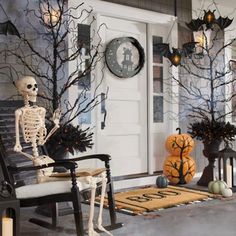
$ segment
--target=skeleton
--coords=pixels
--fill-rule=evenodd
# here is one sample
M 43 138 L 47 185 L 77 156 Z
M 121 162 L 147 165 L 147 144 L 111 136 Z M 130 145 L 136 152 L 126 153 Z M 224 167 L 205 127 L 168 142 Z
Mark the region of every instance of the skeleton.
M 54 126 L 48 134 L 45 125 L 45 116 L 46 112 L 45 108 L 34 105 L 30 106 L 29 102 L 35 103 L 37 98 L 38 88 L 37 84 L 33 76 L 26 76 L 16 81 L 16 86 L 19 92 L 23 96 L 24 102 L 24 106 L 20 108 L 15 111 L 15 120 L 16 142 L 14 147 L 14 151 L 22 153 L 26 157 L 30 158 L 35 166 L 39 165 L 48 164 L 54 162 L 50 157 L 43 155 L 39 155 L 38 149 L 38 145 L 43 145 L 52 135 L 59 127 L 60 114 L 60 110 L 58 109 L 55 111 L 51 120 L 54 122 Z M 96 178 L 99 177 L 102 179 L 102 189 L 98 219 L 98 229 L 107 233 L 109 235 L 113 235 L 104 229 L 102 225 L 102 214 L 104 198 L 105 196 L 107 179 L 104 172 L 97 176 L 80 177 L 77 181 L 88 183 L 91 190 L 90 209 L 89 219 L 88 226 L 88 236 L 96 236 L 100 235 L 94 230 L 93 220 L 94 216 L 94 211 L 95 195 L 97 184 Z M 44 182 L 52 173 L 54 168 L 45 168 L 47 169 L 37 171 L 37 183 Z M 32 148 L 32 155 L 24 152 L 22 152 L 22 148 L 20 142 L 20 127 L 22 132 L 24 141 L 31 144 Z

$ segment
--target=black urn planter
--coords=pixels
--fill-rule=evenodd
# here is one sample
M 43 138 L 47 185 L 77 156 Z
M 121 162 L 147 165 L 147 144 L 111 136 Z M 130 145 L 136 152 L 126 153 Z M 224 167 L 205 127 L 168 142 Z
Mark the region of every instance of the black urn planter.
M 209 142 L 205 141 L 204 143 L 203 141 L 204 147 L 203 153 L 206 158 L 207 158 L 209 162 L 207 166 L 204 168 L 203 173 L 197 184 L 201 186 L 208 186 L 208 184 L 209 182 L 214 180 L 214 164 L 217 157 L 218 159 L 219 152 L 219 148 L 222 141 L 223 140 L 218 140 L 216 139 Z
M 49 157 L 53 159 L 55 162 L 64 160 L 68 160 L 68 153 L 69 152 L 65 151 L 65 148 L 59 145 L 56 147 L 54 147 L 48 144 L 48 145 L 46 144 L 47 149 Z M 65 172 L 67 171 L 64 167 L 56 166 L 58 167 L 54 167 L 54 172 Z M 51 151 L 52 150 L 54 151 Z

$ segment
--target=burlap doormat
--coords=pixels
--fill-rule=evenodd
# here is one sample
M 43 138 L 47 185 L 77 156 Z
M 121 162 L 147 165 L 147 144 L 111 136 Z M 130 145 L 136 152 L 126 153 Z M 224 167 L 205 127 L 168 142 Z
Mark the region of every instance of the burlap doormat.
M 151 187 L 132 190 L 131 191 L 115 193 L 115 198 L 116 208 L 120 210 L 124 210 L 128 212 L 132 212 L 134 214 L 141 214 L 145 212 L 149 212 L 164 208 L 167 208 L 183 204 L 191 203 L 196 201 L 211 200 L 213 196 L 209 193 L 185 188 L 181 187 L 170 186 L 167 188 L 159 188 Z

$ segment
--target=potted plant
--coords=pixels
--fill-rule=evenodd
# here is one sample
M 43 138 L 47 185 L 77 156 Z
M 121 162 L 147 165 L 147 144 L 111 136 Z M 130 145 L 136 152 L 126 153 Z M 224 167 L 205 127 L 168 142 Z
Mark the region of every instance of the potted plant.
M 75 126 L 69 123 L 70 124 L 61 125 L 59 129 L 55 132 L 47 142 L 46 144 L 49 155 L 51 157 L 55 160 L 63 159 L 63 158 L 67 157 L 68 152 L 69 153 L 73 155 L 77 152 L 85 152 L 88 148 L 92 148 L 93 145 L 92 140 L 93 133 L 92 132 L 91 133 L 89 128 L 87 128 L 83 130 L 79 125 Z
M 192 137 L 203 142 L 204 146 L 203 153 L 208 159 L 209 163 L 205 168 L 202 176 L 198 182 L 199 185 L 207 185 L 209 181 L 209 179 L 211 179 L 214 174 L 213 172 L 215 159 L 218 157 L 219 147 L 223 140 L 226 143 L 230 142 L 235 140 L 236 131 L 236 127 L 228 122 L 215 120 L 205 119 L 201 120 L 203 121 L 198 121 L 194 122 L 189 125 L 189 132 Z
M 232 141 L 236 132 L 234 126 L 225 121 L 230 119 L 235 109 L 234 98 L 236 96 L 234 84 L 236 80 L 234 67 L 236 63 L 229 59 L 226 49 L 231 47 L 235 42 L 236 38 L 224 37 L 224 30 L 234 21 L 228 17 L 224 18 L 219 15 L 215 15 L 215 11 L 200 11 L 199 17 L 186 24 L 195 37 L 194 41 L 196 48 L 188 55 L 182 56 L 179 66 L 179 72 L 178 76 L 172 76 L 173 81 L 179 88 L 178 93 L 171 95 L 171 102 L 178 101 L 179 109 L 179 118 L 184 126 L 187 122 L 188 132 L 197 139 L 202 141 L 204 145 L 204 155 L 208 158 L 209 162 L 208 166 L 203 170 L 203 174 L 198 182 L 199 185 L 207 186 L 209 182 L 213 180 L 214 176 L 213 172 L 214 162 L 218 155 L 219 146 L 222 141 Z

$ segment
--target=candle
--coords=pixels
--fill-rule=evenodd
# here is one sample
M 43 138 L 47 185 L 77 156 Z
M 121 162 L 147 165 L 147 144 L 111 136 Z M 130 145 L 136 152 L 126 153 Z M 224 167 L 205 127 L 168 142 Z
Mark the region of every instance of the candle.
M 3 219 L 2 217 L 2 236 L 13 236 L 13 220 L 12 218 L 8 218 L 4 217 Z
M 226 182 L 227 184 L 231 189 L 232 185 L 232 166 L 228 164 L 227 163 L 226 170 Z

